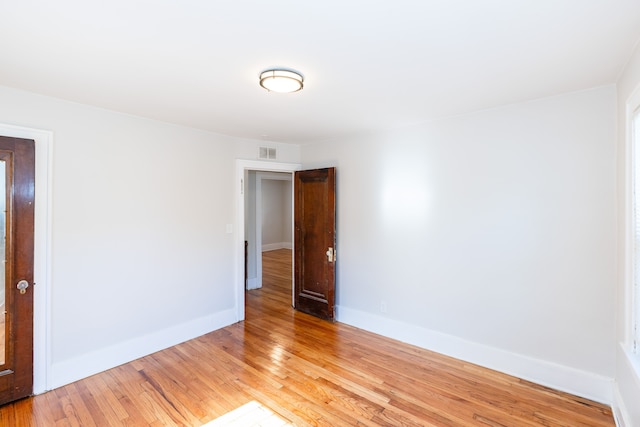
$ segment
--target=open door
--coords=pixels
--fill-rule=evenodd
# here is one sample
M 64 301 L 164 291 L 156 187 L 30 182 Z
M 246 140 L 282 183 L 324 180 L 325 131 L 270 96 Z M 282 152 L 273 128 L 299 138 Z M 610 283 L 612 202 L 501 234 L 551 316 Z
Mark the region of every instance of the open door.
M 294 225 L 295 279 L 294 288 L 295 308 L 299 310 L 327 320 L 334 321 L 335 289 L 335 263 L 336 259 L 335 236 L 335 168 L 295 171 L 294 188 Z
M 33 378 L 33 297 L 34 255 L 34 204 L 35 168 L 35 144 L 33 140 L 5 137 L 0 138 L 0 259 L 4 261 L 0 266 L 3 270 L 0 274 L 0 380 L 0 405 L 32 394 Z

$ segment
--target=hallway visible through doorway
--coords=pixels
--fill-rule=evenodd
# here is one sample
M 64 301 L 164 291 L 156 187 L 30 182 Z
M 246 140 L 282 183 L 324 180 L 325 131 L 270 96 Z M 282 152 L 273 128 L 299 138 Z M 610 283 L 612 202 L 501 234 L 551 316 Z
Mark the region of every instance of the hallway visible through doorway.
M 291 257 L 293 252 L 289 249 L 279 249 L 275 250 L 262 252 L 262 287 L 260 288 L 246 291 L 246 298 L 247 310 L 251 299 L 251 305 L 259 301 L 268 300 L 270 306 L 274 304 L 279 308 L 278 311 L 291 310 L 292 269 Z M 247 311 L 247 318 L 251 318 L 251 312 Z

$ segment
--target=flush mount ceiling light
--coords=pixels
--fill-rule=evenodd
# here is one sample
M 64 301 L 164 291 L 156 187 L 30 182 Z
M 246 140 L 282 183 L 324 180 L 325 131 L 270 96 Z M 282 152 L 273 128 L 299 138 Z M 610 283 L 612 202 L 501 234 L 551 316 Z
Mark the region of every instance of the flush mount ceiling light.
M 260 73 L 260 85 L 264 88 L 269 91 L 281 93 L 288 93 L 300 91 L 303 87 L 304 77 L 299 73 L 291 70 L 283 69 L 268 69 Z

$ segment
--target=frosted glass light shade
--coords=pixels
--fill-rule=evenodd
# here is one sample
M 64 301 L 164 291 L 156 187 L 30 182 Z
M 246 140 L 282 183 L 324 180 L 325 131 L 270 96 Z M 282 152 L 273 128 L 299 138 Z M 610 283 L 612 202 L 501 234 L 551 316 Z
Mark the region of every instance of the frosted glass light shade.
M 297 92 L 303 88 L 303 76 L 300 74 L 289 70 L 272 69 L 263 71 L 260 75 L 260 85 L 269 91 L 285 93 Z

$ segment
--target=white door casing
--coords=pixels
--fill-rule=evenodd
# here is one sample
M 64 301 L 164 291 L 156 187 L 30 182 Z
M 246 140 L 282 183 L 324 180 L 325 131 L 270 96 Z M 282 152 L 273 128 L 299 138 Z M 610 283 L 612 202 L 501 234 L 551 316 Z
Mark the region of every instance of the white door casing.
M 236 296 L 235 300 L 236 310 L 236 321 L 244 320 L 245 316 L 245 302 L 244 295 L 245 291 L 244 270 L 244 243 L 245 239 L 244 232 L 245 227 L 244 196 L 244 184 L 245 171 L 251 170 L 265 172 L 287 172 L 292 173 L 301 169 L 301 165 L 296 163 L 282 163 L 266 161 L 248 160 L 236 159 L 236 189 L 236 218 L 235 222 L 237 230 L 235 239 L 236 243 L 236 254 L 235 259 L 236 271 L 235 278 Z

